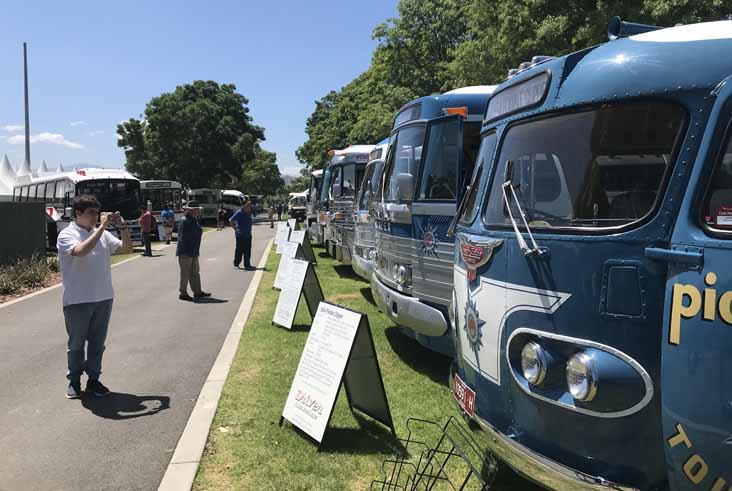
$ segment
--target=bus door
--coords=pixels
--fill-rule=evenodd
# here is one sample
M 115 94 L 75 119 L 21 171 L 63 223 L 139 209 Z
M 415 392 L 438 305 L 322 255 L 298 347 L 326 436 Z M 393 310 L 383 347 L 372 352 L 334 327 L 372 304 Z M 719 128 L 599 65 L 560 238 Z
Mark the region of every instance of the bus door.
M 732 268 L 732 123 L 732 84 L 729 80 L 718 96 L 713 115 L 718 114 L 717 123 L 708 127 L 673 236 L 671 249 L 662 253 L 669 262 L 662 344 L 662 397 L 664 444 L 671 490 L 699 490 L 732 491 Z

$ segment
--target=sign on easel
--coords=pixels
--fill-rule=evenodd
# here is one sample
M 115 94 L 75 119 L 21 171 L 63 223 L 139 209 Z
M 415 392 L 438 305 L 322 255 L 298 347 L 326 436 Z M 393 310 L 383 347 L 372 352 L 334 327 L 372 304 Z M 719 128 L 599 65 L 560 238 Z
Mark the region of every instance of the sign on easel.
M 290 232 L 290 230 L 287 224 L 280 221 L 277 225 L 277 229 L 275 237 L 276 250 L 276 254 L 282 254 L 281 247 L 282 244 L 288 241 Z
M 297 230 L 297 219 L 293 218 L 289 219 L 288 219 L 287 223 L 289 228 L 293 231 Z
M 285 419 L 314 439 L 320 446 L 331 417 L 341 385 L 344 385 L 351 410 L 356 409 L 388 427 L 396 435 L 383 383 L 367 316 L 361 313 L 326 302 L 320 302 L 309 333 L 280 421 L 280 426 Z
M 292 258 L 287 258 L 283 255 L 282 260 L 289 261 L 287 276 L 282 278 L 280 285 L 281 289 L 272 322 L 288 329 L 292 328 L 300 297 L 304 295 L 310 315 L 314 317 L 319 303 L 324 297 L 318 280 L 312 265 L 307 261 Z
M 305 259 L 309 261 L 317 264 L 316 257 L 311 245 L 309 235 L 307 230 L 300 230 L 298 231 L 292 231 L 289 239 L 290 241 L 299 243 L 302 247 Z
M 286 283 L 289 277 L 289 271 L 291 264 L 291 258 L 285 255 L 281 256 L 275 279 L 273 285 L 273 287 L 281 290 Z

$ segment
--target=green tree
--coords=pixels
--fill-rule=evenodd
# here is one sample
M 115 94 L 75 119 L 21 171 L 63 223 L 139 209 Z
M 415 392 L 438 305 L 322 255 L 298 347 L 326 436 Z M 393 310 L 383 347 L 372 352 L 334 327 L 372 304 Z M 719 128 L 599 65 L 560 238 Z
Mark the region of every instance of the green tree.
M 536 55 L 562 55 L 607 41 L 607 24 L 610 18 L 617 15 L 625 20 L 661 26 L 672 26 L 678 23 L 691 23 L 719 19 L 725 14 L 732 12 L 732 0 L 569 0 L 562 2 L 543 0 L 503 0 L 499 2 L 488 0 L 472 0 L 466 8 L 469 30 L 468 39 L 455 49 L 448 73 L 447 84 L 453 86 L 498 83 L 505 79 L 508 69 L 517 67 L 520 62 L 529 60 Z
M 286 195 L 293 192 L 299 192 L 308 191 L 310 184 L 310 175 L 301 175 L 296 178 L 286 185 L 283 191 Z
M 164 93 L 150 100 L 145 108 L 144 121 L 133 119 L 118 125 L 118 145 L 125 150 L 127 169 L 143 179 L 166 178 L 177 180 L 190 187 L 226 186 L 239 180 L 246 163 L 253 159 L 256 145 L 264 138 L 264 129 L 254 125 L 247 106 L 249 99 L 237 93 L 234 84 L 219 84 L 213 81 L 195 81 L 191 84 L 179 86 L 171 93 Z
M 257 145 L 254 149 L 253 154 L 253 160 L 246 165 L 240 179 L 240 186 L 244 193 L 258 195 L 273 195 L 279 193 L 284 186 L 284 182 L 280 174 L 279 168 L 276 164 L 276 153 L 267 151 L 261 148 Z

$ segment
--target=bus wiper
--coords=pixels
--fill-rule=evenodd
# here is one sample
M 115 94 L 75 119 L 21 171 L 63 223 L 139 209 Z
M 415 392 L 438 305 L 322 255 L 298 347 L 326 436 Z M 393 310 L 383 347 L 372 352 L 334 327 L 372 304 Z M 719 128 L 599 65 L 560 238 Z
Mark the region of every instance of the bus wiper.
M 502 186 L 502 191 L 504 200 L 509 216 L 512 225 L 519 245 L 521 250 L 525 256 L 534 255 L 541 256 L 549 253 L 548 249 L 539 247 L 535 240 L 528 224 L 523 210 L 516 195 L 512 182 L 512 162 L 508 161 L 506 166 L 507 170 L 507 179 Z M 531 249 L 527 244 L 519 230 L 517 223 L 512 214 L 510 204 L 506 190 L 507 188 L 510 189 L 513 200 L 518 209 L 525 227 L 529 236 L 532 245 Z

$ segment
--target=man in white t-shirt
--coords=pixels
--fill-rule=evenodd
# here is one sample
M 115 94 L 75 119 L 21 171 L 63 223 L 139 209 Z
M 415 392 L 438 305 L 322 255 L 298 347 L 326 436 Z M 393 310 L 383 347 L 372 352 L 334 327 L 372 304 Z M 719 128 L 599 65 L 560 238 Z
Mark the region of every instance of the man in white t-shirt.
M 124 221 L 118 213 L 100 213 L 100 204 L 94 196 L 80 195 L 73 200 L 73 213 L 76 220 L 59 233 L 57 241 L 58 255 L 63 287 L 63 312 L 68 336 L 67 355 L 68 368 L 67 377 L 69 381 L 66 397 L 70 399 L 80 398 L 81 392 L 81 374 L 86 371 L 88 378 L 86 393 L 104 397 L 110 392 L 100 381 L 102 359 L 114 295 L 112 286 L 110 256 L 121 248 L 122 253 L 132 252 L 132 241 Z M 115 225 L 121 236 L 122 241 L 106 230 L 109 225 Z M 98 216 L 100 224 L 96 228 Z

